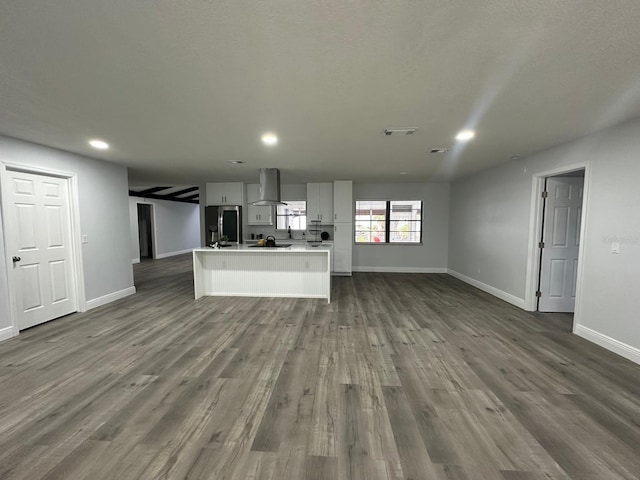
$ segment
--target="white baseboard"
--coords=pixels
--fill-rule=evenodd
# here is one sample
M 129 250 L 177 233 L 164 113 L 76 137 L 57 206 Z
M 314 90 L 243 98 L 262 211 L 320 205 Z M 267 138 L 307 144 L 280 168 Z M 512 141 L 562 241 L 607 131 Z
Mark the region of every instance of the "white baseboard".
M 10 327 L 5 327 L 1 329 L 0 330 L 0 341 L 8 340 L 9 339 L 15 336 L 14 329 L 12 326 L 8 326 Z
M 135 285 L 122 290 L 115 292 L 90 300 L 86 301 L 86 311 L 101 306 L 128 296 L 136 293 Z
M 132 264 L 136 264 L 140 263 L 141 259 L 140 261 L 140 258 L 134 258 L 136 259 L 132 259 Z
M 501 299 L 522 309 L 526 308 L 524 300 L 506 292 L 467 276 L 450 269 L 446 272 L 468 284 L 469 284 Z
M 191 253 L 193 250 L 193 248 L 183 250 L 159 254 L 156 254 L 156 259 L 160 259 L 169 257 L 183 254 L 187 253 Z
M 352 269 L 353 272 L 368 272 L 391 273 L 447 273 L 447 269 L 439 267 L 390 267 L 368 266 L 353 266 Z
M 640 349 L 634 347 L 584 326 L 580 325 L 575 325 L 573 333 L 606 349 L 615 353 L 637 364 L 640 364 Z

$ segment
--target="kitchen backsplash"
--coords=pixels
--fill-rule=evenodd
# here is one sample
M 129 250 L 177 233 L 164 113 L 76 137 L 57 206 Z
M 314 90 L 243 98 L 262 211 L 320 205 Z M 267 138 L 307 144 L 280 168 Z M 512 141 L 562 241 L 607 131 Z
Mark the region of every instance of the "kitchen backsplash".
M 272 235 L 278 240 L 288 239 L 288 232 L 280 230 L 276 231 L 275 226 L 256 226 L 248 225 L 243 237 L 247 240 L 251 240 L 251 233 L 257 238 L 257 235 L 262 234 L 264 239 L 268 235 Z M 317 236 L 315 236 L 307 231 L 292 230 L 292 239 L 305 240 L 315 240 Z M 333 240 L 333 225 L 321 225 L 320 230 L 329 234 L 329 240 Z M 320 234 L 318 234 L 317 239 L 320 240 Z

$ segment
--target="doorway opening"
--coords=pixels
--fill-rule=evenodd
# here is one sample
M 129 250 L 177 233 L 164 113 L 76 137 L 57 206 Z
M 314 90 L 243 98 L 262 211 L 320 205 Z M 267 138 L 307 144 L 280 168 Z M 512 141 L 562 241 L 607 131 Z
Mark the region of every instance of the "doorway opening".
M 155 259 L 155 250 L 153 218 L 153 206 L 150 204 L 145 204 L 137 203 L 138 223 L 138 236 L 140 256 L 140 261 Z
M 529 247 L 525 296 L 525 309 L 529 311 L 573 313 L 573 330 L 579 323 L 579 313 L 583 254 L 581 246 L 584 241 L 590 171 L 589 163 L 585 162 L 538 173 L 533 175 Z

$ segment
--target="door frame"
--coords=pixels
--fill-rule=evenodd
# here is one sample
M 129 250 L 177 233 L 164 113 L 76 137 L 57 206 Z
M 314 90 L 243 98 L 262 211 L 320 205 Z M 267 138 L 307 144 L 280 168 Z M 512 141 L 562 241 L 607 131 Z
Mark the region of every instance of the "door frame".
M 76 312 L 83 312 L 87 310 L 84 283 L 84 275 L 82 257 L 82 240 L 80 226 L 80 219 L 77 174 L 58 170 L 2 161 L 0 165 L 0 200 L 2 191 L 8 188 L 8 171 L 19 172 L 65 179 L 67 184 L 69 197 L 70 222 L 72 273 L 72 286 L 76 293 Z M 7 273 L 10 313 L 14 337 L 19 334 L 17 320 L 18 316 L 15 296 L 14 269 L 7 263 Z M 0 206 L 2 213 L 3 232 L 5 232 L 5 250 L 3 254 L 8 263 L 9 256 L 6 234 L 8 230 L 8 221 L 6 205 L 0 201 Z
M 536 292 L 538 288 L 540 265 L 540 253 L 538 245 L 542 234 L 544 210 L 544 203 L 542 195 L 546 178 L 580 170 L 584 170 L 584 180 L 580 235 L 580 245 L 578 255 L 576 290 L 576 297 L 573 322 L 573 330 L 575 334 L 576 325 L 580 324 L 581 314 L 581 302 L 584 266 L 584 246 L 586 237 L 587 217 L 591 177 L 591 166 L 589 161 L 584 161 L 533 174 L 532 179 L 528 251 L 526 275 L 524 307 L 525 311 L 537 311 L 537 301 Z
M 138 205 L 146 205 L 150 206 L 151 229 L 152 257 L 154 261 L 156 258 L 157 247 L 156 242 L 156 215 L 155 204 L 145 199 L 136 200 L 135 215 L 135 225 L 137 252 L 138 253 L 137 258 L 132 259 L 132 263 L 136 264 L 141 262 L 141 254 L 139 242 L 139 228 Z

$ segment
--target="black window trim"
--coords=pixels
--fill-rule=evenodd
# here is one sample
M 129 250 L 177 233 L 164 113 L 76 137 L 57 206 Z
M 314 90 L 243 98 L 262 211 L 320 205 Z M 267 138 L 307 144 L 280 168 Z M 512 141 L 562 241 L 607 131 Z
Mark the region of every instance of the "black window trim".
M 354 205 L 355 209 L 354 214 L 354 238 L 353 236 L 354 245 L 395 245 L 412 246 L 423 245 L 424 206 L 424 200 L 417 200 L 401 199 L 403 200 L 391 199 L 384 200 L 378 199 L 361 199 L 359 200 L 355 200 Z M 419 222 L 420 226 L 420 238 L 418 242 L 390 242 L 391 208 L 391 202 L 400 202 L 402 201 L 420 201 L 420 218 Z M 356 237 L 357 231 L 355 227 L 358 208 L 357 209 L 358 202 L 372 201 L 385 202 L 385 242 L 357 242 Z

